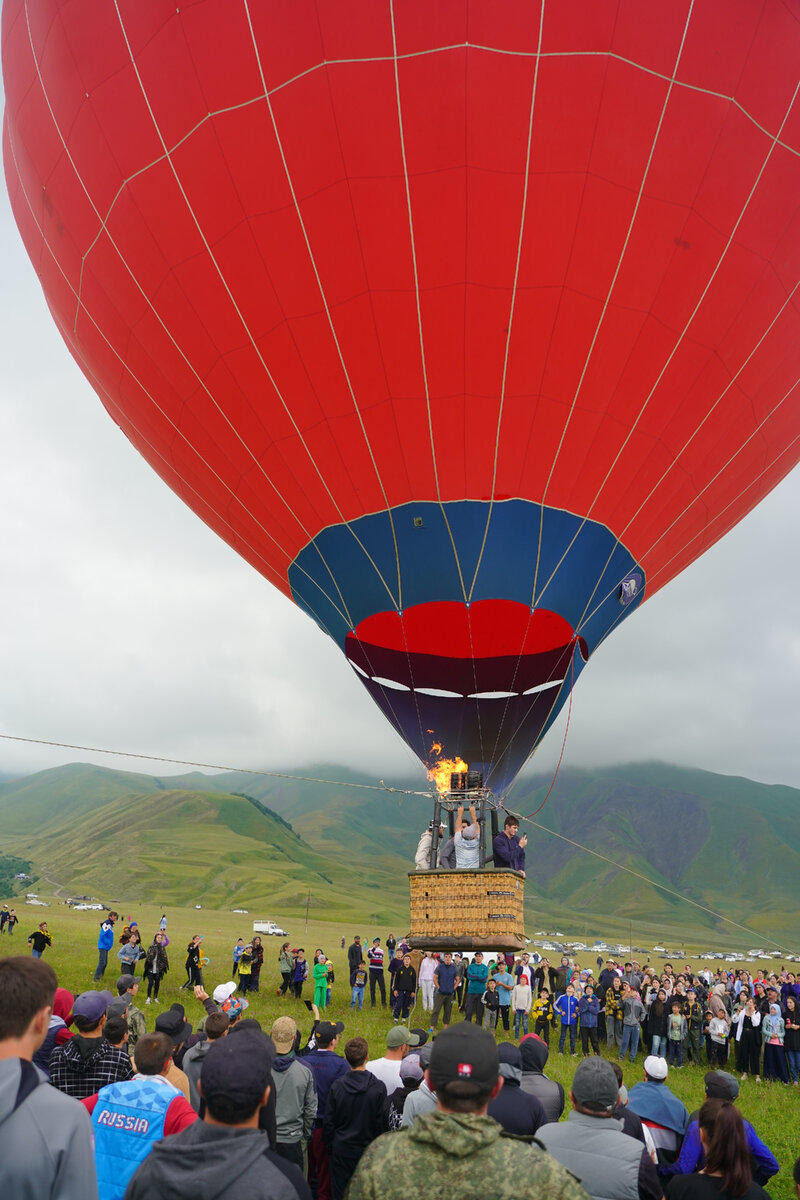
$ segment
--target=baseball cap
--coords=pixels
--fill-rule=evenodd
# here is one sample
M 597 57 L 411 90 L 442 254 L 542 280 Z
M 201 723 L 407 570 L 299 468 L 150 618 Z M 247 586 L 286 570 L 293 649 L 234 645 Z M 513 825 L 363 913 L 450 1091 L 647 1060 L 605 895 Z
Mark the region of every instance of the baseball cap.
M 478 827 L 473 824 L 462 827 L 461 834 L 463 839 L 470 840 L 477 838 L 478 834 Z
M 251 1103 L 253 1108 L 259 1103 L 270 1081 L 270 1073 L 275 1057 L 275 1047 L 266 1034 L 257 1030 L 247 1030 L 235 1037 L 225 1037 L 212 1041 L 203 1061 L 200 1078 L 203 1097 L 210 1102 L 220 1099 L 231 1099 L 246 1107 Z
M 651 1080 L 662 1081 L 667 1078 L 668 1068 L 666 1060 L 658 1056 L 650 1055 L 645 1058 L 643 1065 L 644 1070 Z
M 186 1021 L 183 1006 L 176 1003 L 167 1011 L 159 1014 L 155 1022 L 155 1031 L 164 1033 L 172 1039 L 174 1047 L 186 1039 L 192 1033 L 192 1025 Z
M 619 1102 L 619 1086 L 611 1063 L 602 1057 L 594 1056 L 580 1061 L 574 1075 L 571 1089 L 577 1105 L 601 1113 L 613 1112 Z
M 273 1022 L 270 1033 L 273 1042 L 277 1053 L 282 1054 L 288 1053 L 294 1045 L 297 1031 L 296 1021 L 291 1016 L 283 1016 L 278 1018 Z
M 114 998 L 108 990 L 90 990 L 80 994 L 75 1000 L 73 1006 L 73 1016 L 82 1018 L 90 1022 L 96 1022 L 104 1015 Z
M 497 1045 L 494 1037 L 487 1030 L 479 1029 L 470 1022 L 461 1022 L 443 1030 L 433 1043 L 429 1069 L 432 1084 L 435 1091 L 459 1081 L 471 1082 L 480 1090 L 491 1089 L 498 1082 L 499 1064 Z
M 424 1076 L 424 1071 L 418 1055 L 411 1055 L 403 1059 L 400 1065 L 399 1075 L 401 1080 L 412 1080 L 421 1081 Z
M 214 1003 L 221 1004 L 231 996 L 236 989 L 236 982 L 231 981 L 219 985 L 214 989 L 213 996 Z
M 386 1044 L 388 1049 L 395 1049 L 404 1045 L 413 1046 L 417 1046 L 421 1044 L 418 1036 L 411 1033 L 407 1027 L 403 1026 L 395 1026 L 387 1032 Z
M 317 1042 L 323 1046 L 327 1045 L 344 1030 L 344 1023 L 339 1021 L 334 1023 L 329 1021 L 323 1021 L 318 1024 L 314 1035 Z
M 249 1002 L 246 998 L 240 997 L 233 997 L 231 996 L 221 1003 L 221 1011 L 226 1014 L 231 1022 L 235 1021 L 249 1006 Z
M 708 1098 L 718 1098 L 733 1101 L 739 1096 L 739 1082 L 731 1073 L 724 1071 L 711 1071 L 705 1074 L 704 1079 L 706 1094 Z

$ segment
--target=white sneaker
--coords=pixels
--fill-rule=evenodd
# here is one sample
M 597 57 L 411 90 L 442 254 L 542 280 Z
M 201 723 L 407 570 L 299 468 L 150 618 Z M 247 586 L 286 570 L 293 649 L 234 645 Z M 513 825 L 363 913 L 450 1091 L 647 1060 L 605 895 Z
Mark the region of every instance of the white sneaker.
M 147 1005 L 151 1004 L 151 998 L 149 997 L 147 997 L 145 1002 Z

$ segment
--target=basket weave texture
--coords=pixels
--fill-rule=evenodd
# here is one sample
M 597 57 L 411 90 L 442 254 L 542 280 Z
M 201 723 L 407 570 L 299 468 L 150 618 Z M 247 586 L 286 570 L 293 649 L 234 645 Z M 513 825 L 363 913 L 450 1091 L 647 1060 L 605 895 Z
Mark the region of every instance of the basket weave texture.
M 507 869 L 485 869 L 481 870 L 416 871 L 409 873 L 411 922 L 409 935 L 411 944 L 419 949 L 524 949 L 524 878 L 519 872 Z

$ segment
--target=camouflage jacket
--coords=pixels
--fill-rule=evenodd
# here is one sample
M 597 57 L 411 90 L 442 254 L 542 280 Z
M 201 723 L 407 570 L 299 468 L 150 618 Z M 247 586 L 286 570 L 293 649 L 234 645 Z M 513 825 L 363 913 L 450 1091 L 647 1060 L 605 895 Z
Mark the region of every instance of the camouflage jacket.
M 147 1025 L 145 1016 L 140 1010 L 131 1005 L 128 1010 L 127 1015 L 127 1021 L 129 1034 L 128 1041 L 128 1052 L 131 1054 L 141 1036 L 142 1038 L 147 1032 Z
M 524 1179 L 524 1195 L 532 1200 L 588 1200 L 588 1196 L 577 1180 L 538 1145 L 523 1139 L 504 1137 L 500 1126 L 488 1116 L 446 1113 L 438 1110 L 418 1116 L 410 1128 L 382 1135 L 367 1148 L 351 1180 L 345 1200 L 406 1200 L 416 1192 L 429 1200 L 448 1200 L 455 1195 L 470 1200 L 483 1200 L 487 1197 L 507 1200 L 520 1194 L 520 1181 Z

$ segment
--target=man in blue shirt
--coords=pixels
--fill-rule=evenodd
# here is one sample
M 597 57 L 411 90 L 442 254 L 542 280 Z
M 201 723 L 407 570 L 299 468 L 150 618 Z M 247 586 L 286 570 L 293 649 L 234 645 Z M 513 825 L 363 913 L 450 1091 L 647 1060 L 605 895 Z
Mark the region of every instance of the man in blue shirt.
M 510 1015 L 511 995 L 515 982 L 513 976 L 504 965 L 502 970 L 496 973 L 494 977 L 499 998 L 499 1013 L 506 1031 L 510 1030 Z
M 518 870 L 525 876 L 525 847 L 527 843 L 527 835 L 518 836 L 519 822 L 515 816 L 509 814 L 505 819 L 503 832 L 497 834 L 493 840 L 493 858 L 495 867 Z
M 700 1137 L 697 1113 L 693 1113 L 678 1156 L 673 1164 L 656 1164 L 660 1177 L 666 1179 L 677 1174 L 689 1174 L 700 1171 L 705 1165 L 706 1157 Z M 762 1187 L 779 1171 L 779 1164 L 773 1154 L 760 1139 L 749 1122 L 744 1120 L 747 1146 L 751 1159 L 753 1180 Z M 739 1082 L 732 1074 L 720 1070 L 707 1072 L 704 1078 L 706 1099 L 719 1098 L 735 1103 L 739 1093 Z
M 456 969 L 450 952 L 446 952 L 434 972 L 434 1000 L 431 1020 L 430 1033 L 438 1027 L 439 1014 L 443 1011 L 443 1027 L 447 1028 L 450 1022 L 456 979 Z

